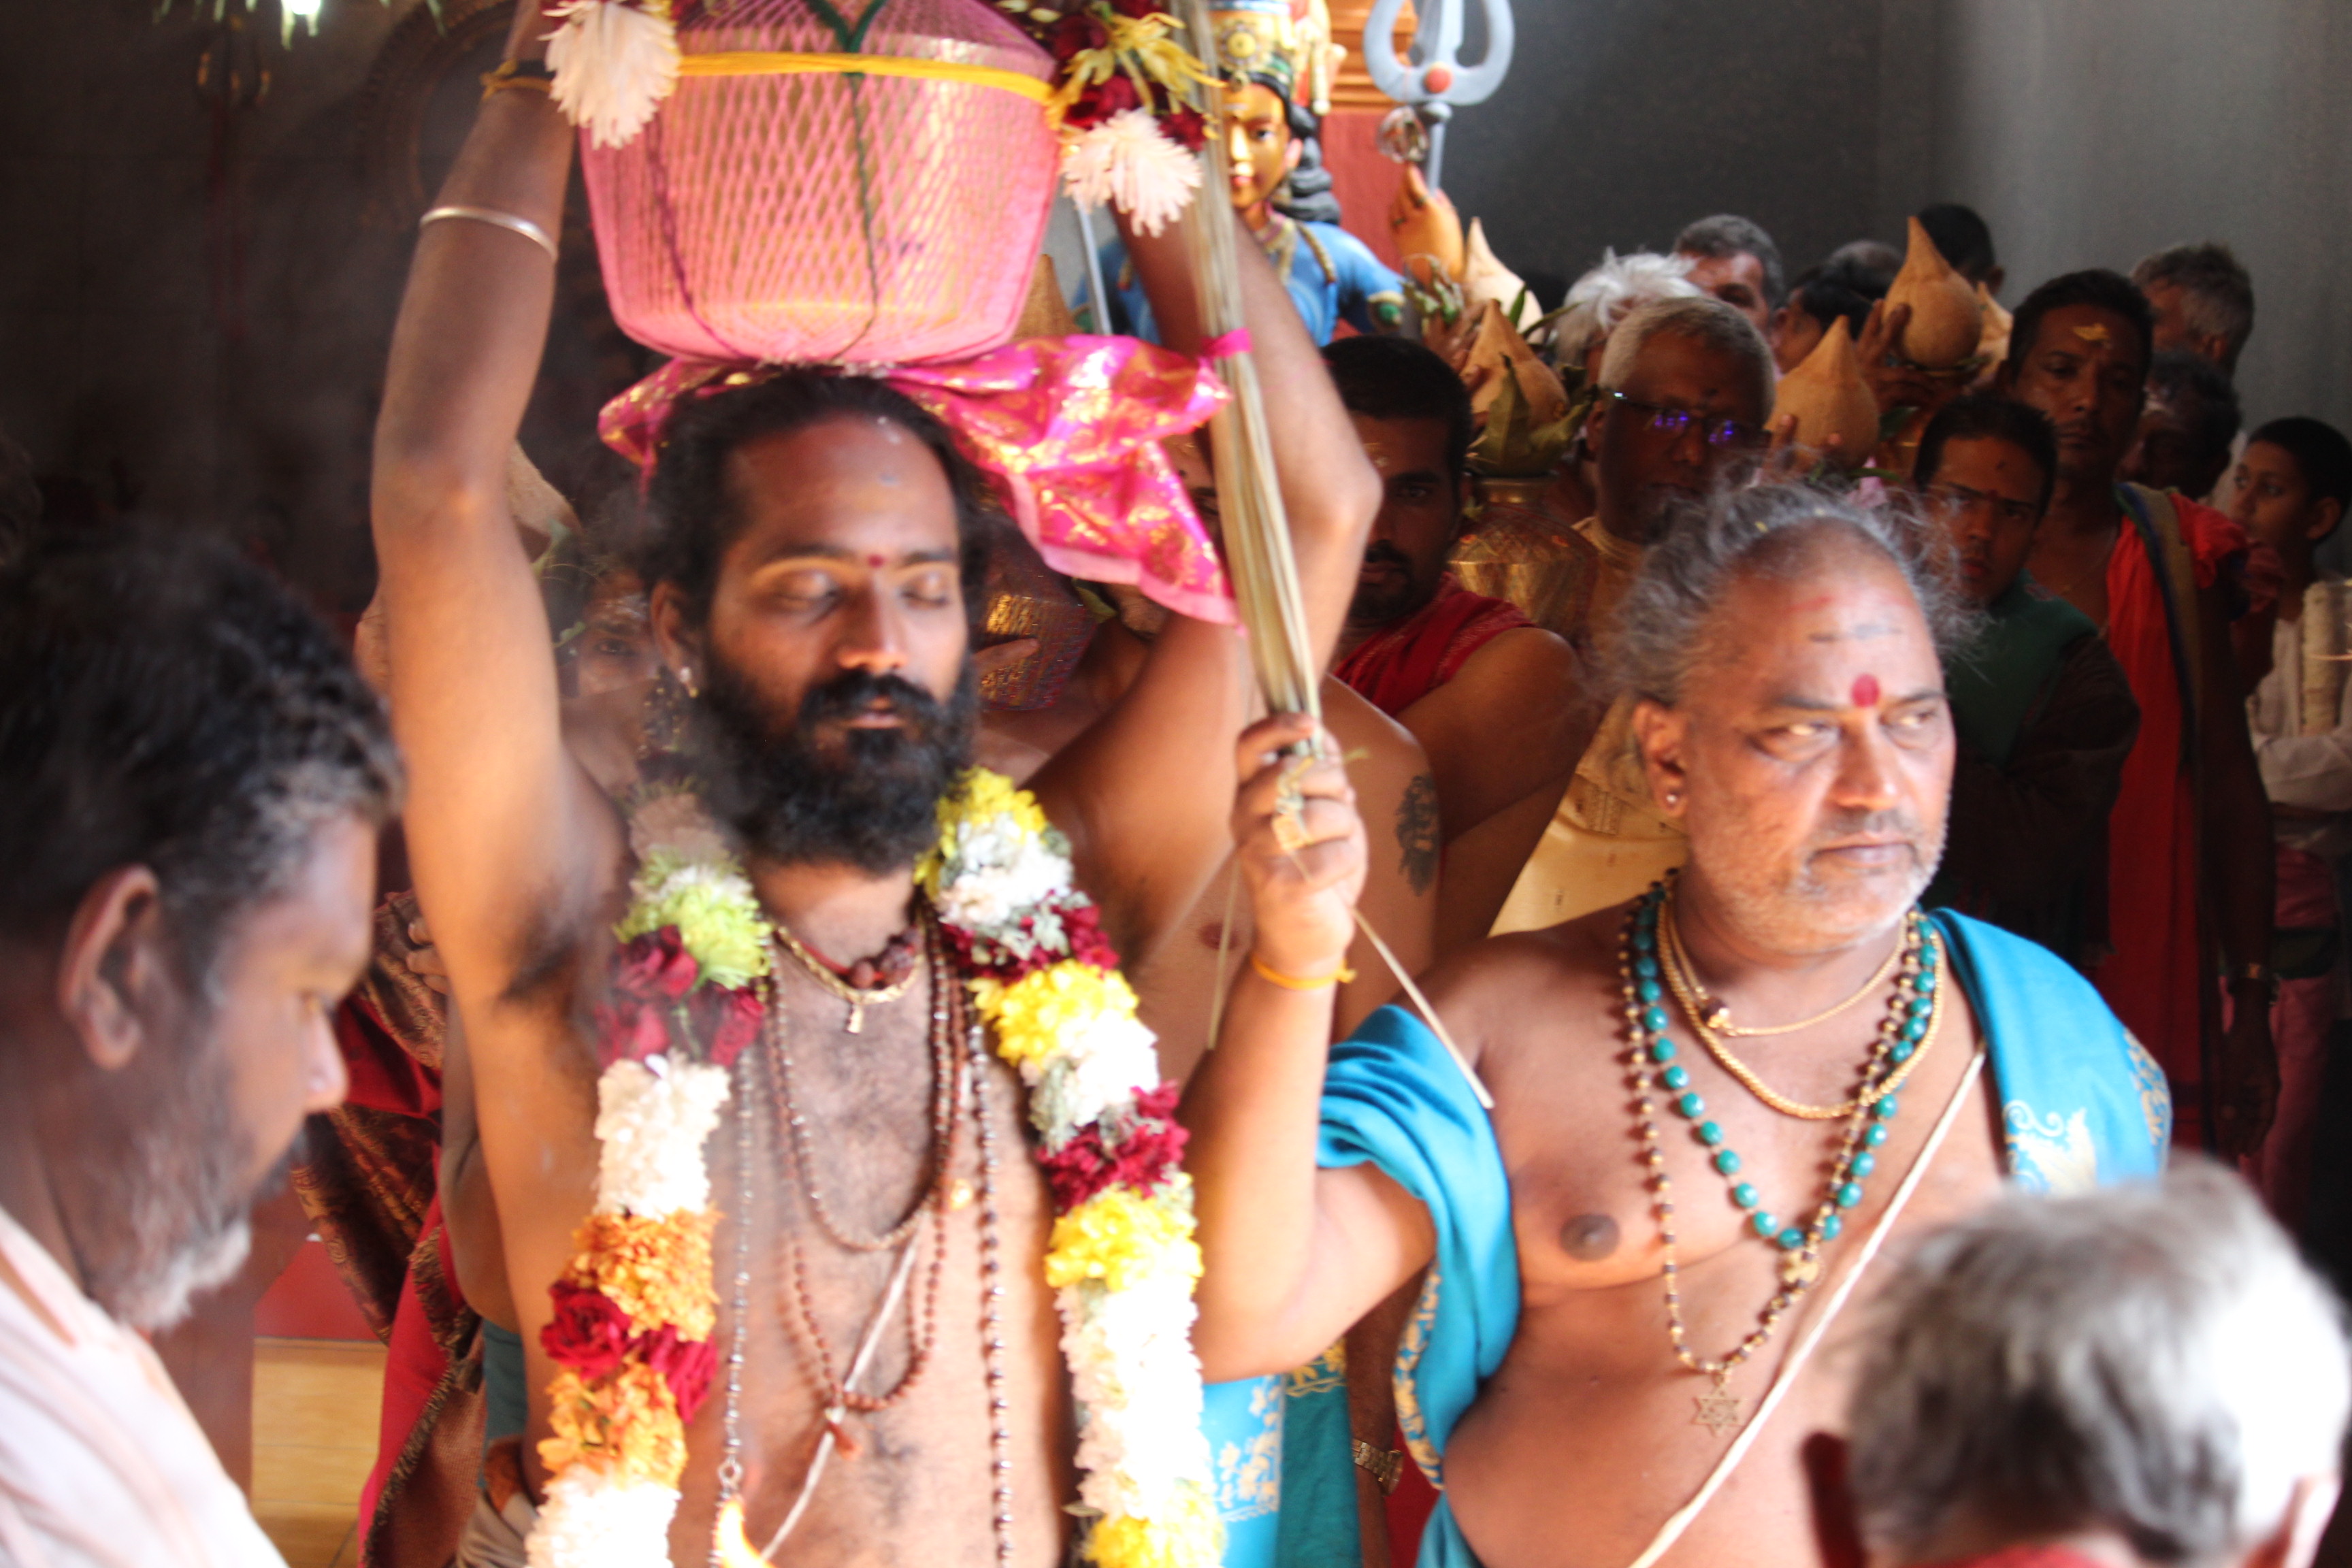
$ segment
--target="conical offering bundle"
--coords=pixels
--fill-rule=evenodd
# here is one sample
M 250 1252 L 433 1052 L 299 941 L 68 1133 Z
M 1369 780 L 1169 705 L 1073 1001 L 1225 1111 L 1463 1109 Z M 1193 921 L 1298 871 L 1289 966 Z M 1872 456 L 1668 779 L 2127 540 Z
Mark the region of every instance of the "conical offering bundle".
M 1885 298 L 1887 311 L 1907 304 L 1912 311 L 1902 336 L 1901 353 L 1909 362 L 1929 370 L 1948 370 L 1977 353 L 1983 312 L 1975 286 L 1950 266 L 1916 217 L 1908 220 L 1908 240 L 1905 262 Z
M 600 89 L 597 100 L 567 104 L 582 125 L 583 169 L 604 279 L 617 323 L 636 341 L 677 356 L 742 363 L 887 364 L 968 355 L 1012 337 L 1050 211 L 1060 147 L 1047 110 L 1054 61 L 1018 27 L 980 0 L 872 0 L 862 9 L 814 0 L 683 0 L 669 52 L 624 31 L 667 25 L 667 7 L 604 5 L 599 28 L 560 32 L 551 52 L 562 97 L 568 75 Z
M 1863 375 L 1863 367 L 1845 319 L 1840 316 L 1804 360 L 1779 382 L 1774 403 L 1774 423 L 1792 415 L 1796 416 L 1795 445 L 1825 451 L 1832 436 L 1838 437 L 1841 464 L 1850 468 L 1865 460 L 1878 442 L 1879 412 L 1874 396 Z

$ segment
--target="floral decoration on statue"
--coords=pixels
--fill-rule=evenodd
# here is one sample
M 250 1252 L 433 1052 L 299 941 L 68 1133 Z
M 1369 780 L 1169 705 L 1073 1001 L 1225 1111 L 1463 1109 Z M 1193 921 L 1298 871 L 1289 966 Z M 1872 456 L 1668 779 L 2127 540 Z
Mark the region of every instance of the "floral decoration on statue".
M 1056 1216 L 1044 1266 L 1055 1297 L 1079 1414 L 1079 1513 L 1089 1521 L 1082 1552 L 1101 1568 L 1215 1568 L 1223 1549 L 1201 1417 L 1201 1373 L 1190 1343 L 1200 1262 L 1173 1084 L 1160 1082 L 1154 1046 L 1090 901 L 1074 887 L 1067 845 L 1030 795 L 999 775 L 974 768 L 939 806 L 941 838 L 917 868 L 978 1012 L 1030 1090 L 1030 1117 Z M 758 985 L 771 964 L 770 928 L 742 865 L 692 793 L 669 787 L 641 795 L 630 828 L 638 860 L 611 994 L 597 1016 L 611 1058 L 599 1079 L 597 1206 L 575 1235 L 575 1255 L 551 1290 L 556 1312 L 541 1341 L 554 1363 L 552 1433 L 540 1450 L 553 1477 L 528 1549 L 531 1568 L 627 1568 L 665 1560 L 686 1459 L 684 1429 L 712 1384 L 717 1309 L 706 1142 L 730 1097 L 730 1071 L 764 1016 Z M 740 1503 L 730 1502 L 718 1528 L 722 1559 L 748 1563 Z

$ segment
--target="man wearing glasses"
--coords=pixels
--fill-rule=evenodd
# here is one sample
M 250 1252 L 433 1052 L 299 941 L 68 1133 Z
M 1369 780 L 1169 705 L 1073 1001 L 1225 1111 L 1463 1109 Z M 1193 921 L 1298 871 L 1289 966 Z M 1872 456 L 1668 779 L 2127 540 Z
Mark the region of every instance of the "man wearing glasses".
M 2057 474 L 2056 437 L 2048 418 L 2030 406 L 1981 394 L 1960 398 L 1942 410 L 1923 433 L 1914 480 L 1948 541 L 1960 593 L 1985 616 L 1980 636 L 1946 671 L 1958 744 L 1946 855 L 1926 902 L 1957 908 L 2041 942 L 2083 968 L 2106 947 L 2105 826 L 2140 721 L 2126 673 L 2086 616 L 2035 582 L 2025 568 Z
M 1620 604 L 1649 544 L 1658 538 L 1679 507 L 1688 507 L 1763 456 L 1773 398 L 1774 371 L 1769 346 L 1745 314 L 1716 298 L 1654 300 L 1633 310 L 1611 334 L 1583 438 L 1594 458 L 1596 513 L 1575 528 L 1597 556 L 1588 609 L 1570 640 L 1584 653 L 1605 657 Z M 1549 926 L 1632 897 L 1685 858 L 1685 836 L 1653 803 L 1632 744 L 1629 701 L 1613 704 L 1524 864 L 1499 868 L 1504 878 L 1515 877 L 1493 929 L 1496 934 Z M 1448 879 L 1489 876 L 1496 868 L 1459 852 L 1448 858 Z

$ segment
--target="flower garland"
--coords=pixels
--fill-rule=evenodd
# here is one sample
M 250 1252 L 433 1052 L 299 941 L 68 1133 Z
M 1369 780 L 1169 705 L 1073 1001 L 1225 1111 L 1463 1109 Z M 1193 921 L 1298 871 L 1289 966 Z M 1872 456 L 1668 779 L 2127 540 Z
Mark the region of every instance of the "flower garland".
M 1056 1216 L 1045 1260 L 1079 1409 L 1080 1506 L 1091 1522 L 1083 1553 L 1101 1568 L 1214 1568 L 1223 1546 L 1200 1422 L 1202 1388 L 1190 1337 L 1200 1261 L 1172 1084 L 1160 1084 L 1154 1045 L 1089 900 L 1073 887 L 1067 845 L 1030 795 L 1001 776 L 975 768 L 939 806 L 941 838 L 917 868 L 999 1053 L 1024 1079 Z M 729 1069 L 761 1026 L 757 982 L 769 972 L 770 929 L 740 863 L 688 791 L 651 792 L 632 816 L 631 837 L 639 858 L 613 990 L 596 1019 L 611 1061 L 600 1077 L 596 1208 L 575 1234 L 575 1255 L 551 1290 L 557 1311 L 541 1342 L 559 1369 L 551 1384 L 553 1433 L 540 1448 L 553 1479 L 528 1546 L 530 1568 L 630 1568 L 665 1559 L 685 1463 L 684 1428 L 711 1385 L 716 1298 L 710 1243 L 717 1222 L 702 1147 L 730 1097 Z M 755 1563 L 733 1504 L 719 1530 L 730 1563 Z

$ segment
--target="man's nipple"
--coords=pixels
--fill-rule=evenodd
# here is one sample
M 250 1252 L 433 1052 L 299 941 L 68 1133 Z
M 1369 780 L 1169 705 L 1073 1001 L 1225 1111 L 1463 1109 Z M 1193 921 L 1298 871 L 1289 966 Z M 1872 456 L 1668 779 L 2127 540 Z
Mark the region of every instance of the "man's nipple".
M 1620 1237 L 1620 1229 L 1615 1220 L 1607 1215 L 1591 1214 L 1574 1217 L 1562 1226 L 1560 1233 L 1561 1245 L 1570 1257 L 1584 1261 L 1596 1261 L 1606 1258 L 1616 1250 Z

